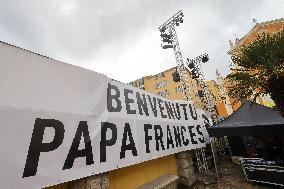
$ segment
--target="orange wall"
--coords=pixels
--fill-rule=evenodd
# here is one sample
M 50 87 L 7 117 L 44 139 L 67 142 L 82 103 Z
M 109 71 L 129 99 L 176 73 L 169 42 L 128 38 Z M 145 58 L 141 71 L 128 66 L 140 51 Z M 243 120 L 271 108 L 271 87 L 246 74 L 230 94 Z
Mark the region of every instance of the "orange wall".
M 217 105 L 217 109 L 218 115 L 225 117 L 228 117 L 228 114 L 226 110 L 225 106 L 222 102 L 218 102 Z
M 228 114 L 225 106 L 220 97 L 219 93 L 220 93 L 216 83 L 214 80 L 211 80 L 206 82 L 211 93 L 214 97 L 215 99 L 217 110 L 218 115 L 225 117 L 228 117 Z
M 241 44 L 244 45 L 245 45 L 250 43 L 256 40 L 258 36 L 258 32 L 260 31 L 264 31 L 266 33 L 273 33 L 278 31 L 284 28 L 284 23 L 282 22 L 283 23 L 267 24 L 269 25 L 260 26 L 256 31 L 252 32 L 252 34 Z
M 238 108 L 239 110 L 240 105 L 241 107 L 241 102 L 240 101 L 234 102 L 236 101 L 232 98 L 230 98 L 230 101 L 232 105 L 233 110 L 236 111 Z

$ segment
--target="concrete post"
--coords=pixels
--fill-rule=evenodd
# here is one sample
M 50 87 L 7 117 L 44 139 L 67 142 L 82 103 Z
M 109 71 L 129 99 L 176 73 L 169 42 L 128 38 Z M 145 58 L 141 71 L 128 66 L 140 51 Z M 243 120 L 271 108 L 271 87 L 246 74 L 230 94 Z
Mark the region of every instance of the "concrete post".
M 74 181 L 69 184 L 68 189 L 108 189 L 109 187 L 109 178 L 107 173 L 103 173 L 103 174 L 96 175 L 84 178 Z
M 196 175 L 194 169 L 192 158 L 190 151 L 185 151 L 176 154 L 176 158 L 177 164 L 178 174 L 181 179 L 181 183 L 186 186 L 191 186 L 195 183 L 197 179 L 196 180 Z

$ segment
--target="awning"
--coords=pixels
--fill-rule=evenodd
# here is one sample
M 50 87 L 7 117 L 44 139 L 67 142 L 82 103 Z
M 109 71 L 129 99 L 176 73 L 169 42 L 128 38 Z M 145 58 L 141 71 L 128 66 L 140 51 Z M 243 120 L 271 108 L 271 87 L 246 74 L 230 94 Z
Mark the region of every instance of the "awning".
M 232 136 L 277 136 L 284 135 L 284 118 L 282 117 L 280 112 L 274 109 L 267 107 L 249 101 L 245 101 L 239 109 L 223 121 L 213 126 L 208 129 L 209 134 L 211 137 Z

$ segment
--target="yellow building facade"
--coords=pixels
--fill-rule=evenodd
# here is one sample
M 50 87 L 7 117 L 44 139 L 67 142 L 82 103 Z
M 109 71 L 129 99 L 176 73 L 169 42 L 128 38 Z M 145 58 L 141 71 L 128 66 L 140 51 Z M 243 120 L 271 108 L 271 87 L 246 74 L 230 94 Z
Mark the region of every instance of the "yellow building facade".
M 173 74 L 176 70 L 176 66 L 172 68 L 158 74 L 151 76 L 146 76 L 142 78 L 129 83 L 131 85 L 147 91 L 148 92 L 156 94 L 172 100 L 183 100 L 185 99 L 184 94 L 184 90 L 181 82 L 177 82 L 173 81 Z M 191 87 L 190 88 L 190 93 L 193 101 L 196 106 L 196 104 L 200 105 L 201 101 L 198 92 L 198 88 L 199 90 L 198 84 L 195 80 L 191 79 L 191 75 L 190 71 L 186 69 L 187 76 L 188 80 L 185 82 L 188 82 Z
M 265 34 L 272 34 L 278 32 L 282 29 L 284 28 L 284 18 L 280 18 L 282 19 L 278 19 L 265 22 L 257 23 L 253 26 L 253 27 L 245 36 L 240 39 L 236 39 L 235 42 L 235 44 L 231 43 L 231 47 L 229 51 L 229 54 L 237 53 L 240 49 L 242 47 L 247 44 L 251 43 L 256 40 L 260 37 Z
M 282 19 L 278 19 L 265 22 L 258 23 L 254 20 L 255 24 L 253 27 L 245 36 L 240 39 L 236 39 L 234 45 L 231 41 L 230 43 L 231 47 L 228 53 L 231 54 L 235 54 L 239 52 L 242 47 L 246 45 L 251 43 L 256 40 L 260 37 L 267 34 L 271 34 L 276 33 L 283 29 L 284 29 L 284 18 L 280 18 Z M 268 94 L 263 96 L 259 97 L 256 100 L 257 103 L 266 106 L 271 107 L 275 106 L 274 102 L 273 101 Z M 228 81 L 228 86 L 227 87 L 229 88 L 231 84 Z

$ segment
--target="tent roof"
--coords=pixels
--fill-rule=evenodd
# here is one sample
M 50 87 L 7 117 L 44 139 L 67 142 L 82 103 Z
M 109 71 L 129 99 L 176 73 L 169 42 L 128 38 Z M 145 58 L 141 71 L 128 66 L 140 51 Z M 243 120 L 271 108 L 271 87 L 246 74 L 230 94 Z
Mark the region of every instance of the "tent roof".
M 284 119 L 281 115 L 281 113 L 274 109 L 263 106 L 249 101 L 245 101 L 239 109 L 223 121 L 213 126 L 208 129 L 209 134 L 211 137 L 226 136 L 255 136 L 284 135 Z

